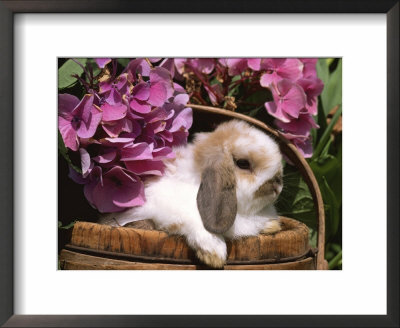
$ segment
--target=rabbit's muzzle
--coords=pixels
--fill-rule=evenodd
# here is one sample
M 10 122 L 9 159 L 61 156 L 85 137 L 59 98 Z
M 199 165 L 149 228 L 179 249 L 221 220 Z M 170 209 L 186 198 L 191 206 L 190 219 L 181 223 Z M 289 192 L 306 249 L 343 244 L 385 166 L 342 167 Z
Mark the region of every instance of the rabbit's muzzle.
M 255 193 L 255 198 L 269 196 L 271 196 L 275 198 L 279 195 L 282 190 L 282 178 L 280 174 L 276 174 L 272 179 L 268 180 L 257 189 Z

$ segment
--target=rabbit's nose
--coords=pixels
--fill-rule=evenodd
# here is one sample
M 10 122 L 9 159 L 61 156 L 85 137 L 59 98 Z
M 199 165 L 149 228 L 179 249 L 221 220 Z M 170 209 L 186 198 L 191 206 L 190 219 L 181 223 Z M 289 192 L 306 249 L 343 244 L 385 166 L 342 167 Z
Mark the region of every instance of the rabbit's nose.
M 273 190 L 278 194 L 281 192 L 282 186 L 282 179 L 280 175 L 276 175 L 271 181 Z
M 279 194 L 281 191 L 282 186 L 281 183 L 277 182 L 273 182 L 272 185 L 273 191 L 277 194 Z

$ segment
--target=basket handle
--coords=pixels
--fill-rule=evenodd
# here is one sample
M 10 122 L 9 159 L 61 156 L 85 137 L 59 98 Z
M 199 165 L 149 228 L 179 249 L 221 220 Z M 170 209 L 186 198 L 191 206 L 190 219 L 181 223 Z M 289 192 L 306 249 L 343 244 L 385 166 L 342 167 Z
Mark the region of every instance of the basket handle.
M 325 235 L 325 221 L 324 206 L 321 193 L 316 179 L 310 167 L 307 162 L 294 145 L 279 132 L 257 119 L 235 112 L 219 108 L 194 104 L 187 104 L 187 106 L 200 112 L 212 113 L 239 119 L 243 120 L 264 130 L 271 134 L 277 138 L 282 152 L 296 165 L 305 181 L 310 191 L 316 208 L 317 230 L 318 234 L 317 243 L 318 250 L 317 257 L 317 270 L 328 270 L 328 264 L 324 257 Z

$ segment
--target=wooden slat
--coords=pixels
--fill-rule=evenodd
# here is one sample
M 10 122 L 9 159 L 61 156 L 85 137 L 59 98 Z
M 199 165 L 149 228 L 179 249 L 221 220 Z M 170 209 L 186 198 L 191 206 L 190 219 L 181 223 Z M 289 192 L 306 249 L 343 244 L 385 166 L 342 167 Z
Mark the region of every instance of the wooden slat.
M 81 247 L 97 251 L 111 252 L 121 254 L 168 259 L 192 260 L 195 256 L 193 250 L 187 246 L 184 236 L 170 235 L 162 231 L 137 229 L 122 227 L 115 227 L 86 222 L 77 222 L 74 227 L 70 244 L 73 246 Z M 283 230 L 273 235 L 262 235 L 234 240 L 227 240 L 228 261 L 253 261 L 294 257 L 305 254 L 309 250 L 308 237 L 308 228 L 303 224 L 295 220 L 282 217 L 281 219 Z
M 148 263 L 127 261 L 111 259 L 84 254 L 79 253 L 66 250 L 62 250 L 60 256 L 60 261 L 61 269 L 66 270 L 195 270 L 210 269 L 204 265 L 186 264 L 180 265 L 176 264 L 154 263 Z M 298 261 L 286 263 L 268 264 L 244 265 L 227 265 L 222 269 L 227 270 L 315 270 L 314 259 L 310 257 Z

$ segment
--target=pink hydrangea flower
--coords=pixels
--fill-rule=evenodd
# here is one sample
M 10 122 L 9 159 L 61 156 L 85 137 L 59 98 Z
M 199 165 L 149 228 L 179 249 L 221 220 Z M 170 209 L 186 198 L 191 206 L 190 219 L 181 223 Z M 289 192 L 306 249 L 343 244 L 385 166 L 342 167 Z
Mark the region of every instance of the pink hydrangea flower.
M 60 94 L 58 98 L 58 114 L 59 112 L 58 121 L 59 129 L 64 141 L 65 145 L 73 151 L 77 151 L 79 146 L 79 141 L 78 137 L 83 138 L 89 138 L 94 135 L 102 117 L 101 111 L 93 105 L 93 95 L 88 94 L 83 97 L 81 101 L 75 96 L 67 94 Z
M 302 72 L 304 64 L 300 60 L 296 59 L 291 59 L 273 58 L 271 59 L 265 59 L 261 61 L 260 65 L 262 70 L 266 71 L 261 77 L 260 82 L 261 86 L 265 87 L 269 87 L 272 83 L 276 83 L 283 79 L 287 79 L 293 81 L 295 81 L 302 76 Z
M 157 66 L 150 66 L 149 62 L 162 63 L 161 59 L 147 60 L 138 58 L 131 61 L 119 76 L 115 76 L 116 68 L 116 61 L 112 59 L 113 74 L 105 81 L 98 83 L 99 91 L 95 88 L 81 100 L 71 95 L 60 95 L 59 108 L 59 128 L 65 144 L 73 151 L 80 151 L 82 174 L 72 171 L 68 175 L 76 182 L 84 185 L 84 194 L 90 204 L 101 212 L 117 212 L 129 207 L 142 205 L 145 200 L 143 190 L 143 183 L 150 176 L 164 174 L 164 160 L 175 157 L 172 146 L 184 144 L 187 140 L 188 130 L 192 124 L 192 110 L 187 105 L 189 97 L 181 86 L 173 82 L 169 69 Z
M 274 100 L 269 102 L 265 102 L 265 106 L 269 114 L 275 117 L 281 121 L 286 123 L 290 122 L 293 118 L 298 118 L 301 112 L 304 108 L 306 103 L 306 96 L 303 89 L 297 84 L 287 79 L 283 79 L 276 83 L 272 85 L 271 89 Z
M 305 93 L 307 98 L 305 107 L 306 107 L 308 113 L 315 115 L 317 114 L 318 110 L 317 104 L 318 98 L 322 91 L 324 86 L 322 82 L 319 78 L 312 76 L 307 77 L 309 78 L 304 78 L 297 80 L 297 84 L 299 84 L 303 89 Z
M 312 116 L 312 115 L 311 115 L 307 113 L 304 114 L 300 114 L 298 118 L 292 119 L 288 122 L 286 123 L 279 120 L 275 120 L 275 125 L 283 131 L 290 133 L 297 136 L 301 136 L 308 137 L 312 128 L 319 128 Z
M 313 152 L 311 138 L 310 136 L 306 137 L 304 136 L 294 135 L 290 133 L 282 133 L 282 135 L 292 142 L 296 147 L 298 151 L 302 154 L 304 158 L 309 158 L 312 156 Z
M 108 64 L 111 62 L 111 58 L 97 58 L 95 59 L 94 59 L 96 63 L 99 67 L 99 68 L 103 68 Z
M 135 206 L 143 205 L 145 201 L 144 188 L 142 181 L 138 179 L 131 173 L 127 170 L 119 166 L 115 166 L 102 175 L 102 171 L 99 166 L 93 175 L 92 181 L 85 185 L 84 192 L 86 197 L 90 203 L 102 213 L 112 212 L 116 212 Z
M 185 65 L 186 66 L 191 70 L 195 70 L 201 73 L 205 74 L 209 74 L 214 70 L 215 64 L 215 59 L 209 58 L 192 58 L 186 59 L 180 58 L 176 58 L 174 61 L 175 65 L 177 69 L 180 74 L 183 74 L 184 70 Z
M 121 103 L 122 99 L 122 96 L 130 91 L 132 86 L 128 80 L 128 74 L 122 74 L 115 79 L 111 78 L 106 81 L 100 83 L 99 88 L 100 86 L 99 94 L 104 96 L 106 101 L 110 104 L 113 105 Z
M 238 75 L 245 71 L 248 67 L 248 60 L 245 58 L 231 58 L 227 59 L 220 59 L 219 62 L 224 66 L 228 68 L 228 74 L 231 76 Z
M 319 59 L 315 58 L 300 58 L 300 60 L 303 64 L 304 65 L 303 70 L 303 78 L 313 77 L 313 78 L 317 77 L 316 66 L 317 60 Z

